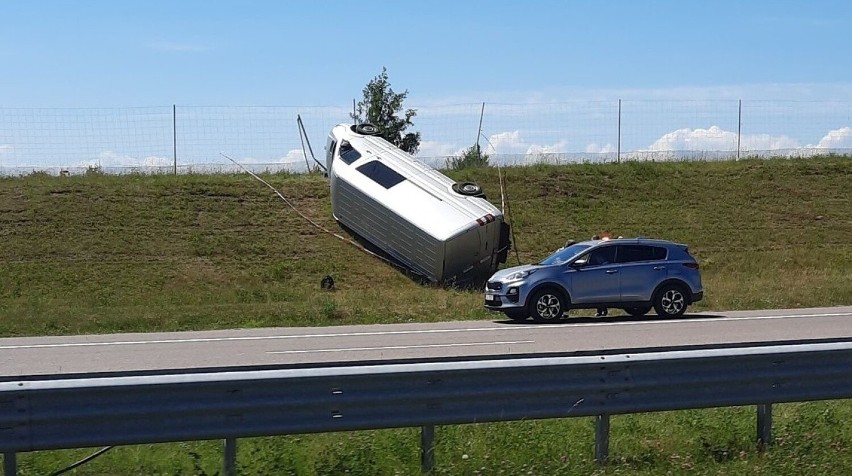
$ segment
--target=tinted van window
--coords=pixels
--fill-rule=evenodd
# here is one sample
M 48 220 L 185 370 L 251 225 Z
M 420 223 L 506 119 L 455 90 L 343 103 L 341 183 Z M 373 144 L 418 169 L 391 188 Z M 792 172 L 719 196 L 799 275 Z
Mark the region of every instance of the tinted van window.
M 401 175 L 381 162 L 373 160 L 356 168 L 357 170 L 386 188 L 390 188 L 405 180 L 405 178 Z
M 340 146 L 340 157 L 346 164 L 351 164 L 359 158 L 362 157 L 360 153 L 352 147 L 350 143 L 343 141 Z

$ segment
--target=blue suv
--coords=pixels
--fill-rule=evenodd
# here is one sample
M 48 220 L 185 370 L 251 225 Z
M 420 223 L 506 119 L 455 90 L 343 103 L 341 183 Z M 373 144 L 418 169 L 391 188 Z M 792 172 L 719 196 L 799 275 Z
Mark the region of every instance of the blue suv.
M 682 316 L 689 305 L 703 299 L 703 290 L 698 262 L 691 256 L 686 245 L 667 241 L 642 238 L 619 238 L 578 242 L 560 249 L 539 263 L 508 268 L 498 271 L 487 281 L 485 291 L 485 307 L 490 310 L 503 312 L 513 320 L 533 319 L 540 322 L 556 321 L 567 315 L 568 309 L 595 308 L 620 308 L 632 316 L 643 316 L 653 308 L 659 316 L 669 318 Z

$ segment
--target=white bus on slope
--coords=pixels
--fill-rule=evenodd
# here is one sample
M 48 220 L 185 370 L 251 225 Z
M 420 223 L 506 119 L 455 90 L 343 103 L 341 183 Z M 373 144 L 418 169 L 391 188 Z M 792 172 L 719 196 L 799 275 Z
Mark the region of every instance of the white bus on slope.
M 485 199 L 479 186 L 470 182 L 457 183 L 377 135 L 376 126 L 339 124 L 330 131 L 326 146 L 326 164 L 330 182 L 332 212 L 336 220 L 398 261 L 411 271 L 433 282 L 454 283 L 489 277 L 507 257 L 510 244 L 509 229 L 500 210 Z

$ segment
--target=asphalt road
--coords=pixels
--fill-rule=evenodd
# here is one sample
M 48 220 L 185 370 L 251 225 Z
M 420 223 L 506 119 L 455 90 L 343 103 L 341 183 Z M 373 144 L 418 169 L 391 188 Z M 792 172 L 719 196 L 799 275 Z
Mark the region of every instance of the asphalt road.
M 346 362 L 384 361 L 402 359 L 432 359 L 539 354 L 558 354 L 666 347 L 735 345 L 744 343 L 785 342 L 818 339 L 852 339 L 852 306 L 824 308 L 695 313 L 676 320 L 660 319 L 653 315 L 644 317 L 572 318 L 557 324 L 516 323 L 500 319 L 481 321 L 312 328 L 274 328 L 193 332 L 9 338 L 0 339 L 0 379 L 7 380 L 28 376 L 64 376 L 105 372 L 140 372 L 258 366 L 307 365 Z

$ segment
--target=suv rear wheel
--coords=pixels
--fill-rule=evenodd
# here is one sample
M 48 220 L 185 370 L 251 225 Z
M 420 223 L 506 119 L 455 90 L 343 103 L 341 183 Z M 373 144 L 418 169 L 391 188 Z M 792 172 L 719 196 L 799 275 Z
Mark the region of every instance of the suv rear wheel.
M 529 302 L 528 310 L 531 317 L 538 322 L 555 322 L 563 317 L 567 303 L 565 298 L 557 291 L 551 288 L 545 288 L 535 292 Z
M 667 318 L 674 318 L 682 316 L 685 312 L 688 304 L 687 298 L 681 286 L 674 284 L 667 284 L 657 291 L 654 301 L 654 307 L 657 315 Z

